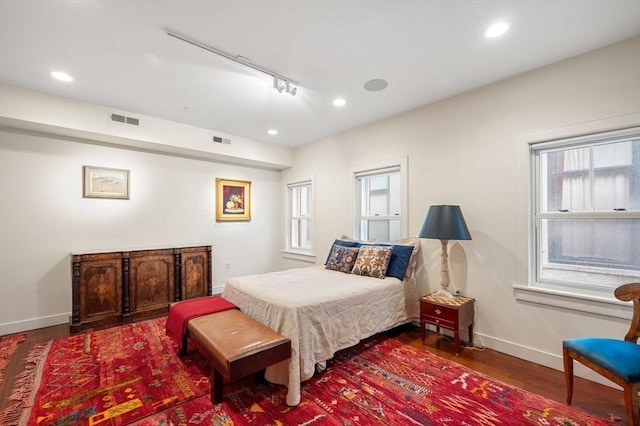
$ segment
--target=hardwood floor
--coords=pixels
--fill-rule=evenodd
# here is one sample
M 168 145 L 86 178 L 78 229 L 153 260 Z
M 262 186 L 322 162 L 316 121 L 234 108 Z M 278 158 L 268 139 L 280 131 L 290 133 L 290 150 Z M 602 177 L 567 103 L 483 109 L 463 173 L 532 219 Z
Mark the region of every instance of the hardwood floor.
M 558 371 L 488 349 L 481 351 L 464 349 L 459 357 L 455 356 L 454 346 L 449 340 L 434 333 L 427 332 L 425 346 L 421 343 L 419 329 L 410 325 L 387 332 L 390 336 L 421 350 L 425 350 L 459 363 L 504 382 L 560 402 L 565 403 L 565 386 L 563 373 Z M 621 391 L 576 377 L 574 385 L 573 405 L 600 417 L 609 419 L 612 415 L 619 419 L 615 425 L 626 425 L 623 396 Z M 23 369 L 22 361 L 34 345 L 45 342 L 53 338 L 69 336 L 69 328 L 67 324 L 30 331 L 28 332 L 26 341 L 20 344 L 16 352 L 11 359 L 6 372 L 5 378 L 0 386 L 0 411 L 9 405 L 8 397 L 13 387 L 13 380 Z

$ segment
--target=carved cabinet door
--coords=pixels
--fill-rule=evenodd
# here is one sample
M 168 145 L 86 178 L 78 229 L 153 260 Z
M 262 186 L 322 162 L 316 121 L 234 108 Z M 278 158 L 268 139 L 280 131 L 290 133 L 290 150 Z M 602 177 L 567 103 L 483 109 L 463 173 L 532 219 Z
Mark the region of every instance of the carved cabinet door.
M 130 259 L 130 293 L 131 313 L 137 317 L 143 317 L 152 315 L 162 312 L 166 312 L 168 305 L 174 298 L 175 272 L 172 250 L 160 250 L 131 252 Z
M 209 252 L 206 247 L 198 247 L 194 248 L 189 248 L 181 249 L 181 289 L 182 299 L 188 299 L 205 296 L 209 295 L 209 272 L 210 265 Z
M 79 266 L 79 289 L 80 297 L 79 310 L 80 322 L 85 323 L 91 323 L 95 325 L 117 323 L 122 313 L 121 296 L 122 280 L 121 257 L 120 253 L 109 253 L 84 256 Z

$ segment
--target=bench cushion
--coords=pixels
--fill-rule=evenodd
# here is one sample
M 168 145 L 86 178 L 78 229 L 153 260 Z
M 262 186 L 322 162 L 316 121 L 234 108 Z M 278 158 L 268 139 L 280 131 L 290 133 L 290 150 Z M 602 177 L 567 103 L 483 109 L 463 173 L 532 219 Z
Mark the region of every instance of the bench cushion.
M 290 340 L 236 309 L 232 309 L 198 317 L 190 320 L 187 326 L 189 336 L 198 342 L 214 366 L 227 380 L 234 381 L 247 375 L 252 374 L 266 367 L 289 358 L 291 353 Z

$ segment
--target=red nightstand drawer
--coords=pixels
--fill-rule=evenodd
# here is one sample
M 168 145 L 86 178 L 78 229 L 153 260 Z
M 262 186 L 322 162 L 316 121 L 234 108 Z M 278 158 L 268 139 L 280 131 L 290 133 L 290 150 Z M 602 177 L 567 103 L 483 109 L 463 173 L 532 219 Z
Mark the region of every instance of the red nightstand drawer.
M 428 304 L 422 304 L 421 317 L 424 317 L 424 320 L 428 322 L 441 325 L 445 327 L 454 327 L 456 323 L 458 318 L 458 314 L 457 310 L 436 305 Z

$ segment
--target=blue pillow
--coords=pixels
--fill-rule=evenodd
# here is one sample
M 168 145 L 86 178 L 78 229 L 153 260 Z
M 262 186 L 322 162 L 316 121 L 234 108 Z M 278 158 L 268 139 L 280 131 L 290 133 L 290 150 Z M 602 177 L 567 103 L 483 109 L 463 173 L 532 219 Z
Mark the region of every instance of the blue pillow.
M 404 280 L 410 259 L 413 252 L 413 246 L 397 245 L 392 245 L 393 249 L 389 263 L 386 273 L 386 276 L 395 277 L 401 280 Z
M 325 266 L 329 261 L 329 259 L 334 246 L 353 247 L 360 247 L 360 243 L 356 241 L 349 241 L 336 239 L 332 245 L 327 258 L 325 262 Z

